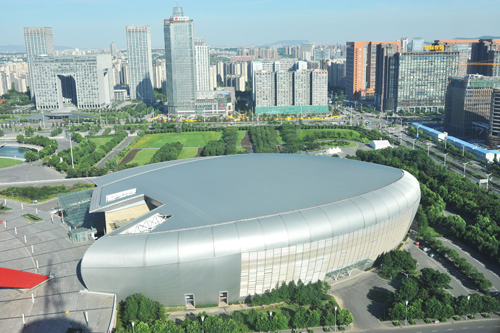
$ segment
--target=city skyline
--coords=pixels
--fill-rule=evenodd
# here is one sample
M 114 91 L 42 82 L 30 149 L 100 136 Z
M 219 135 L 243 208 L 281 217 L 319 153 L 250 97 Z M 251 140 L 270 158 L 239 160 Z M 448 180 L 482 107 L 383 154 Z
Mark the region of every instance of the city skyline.
M 489 0 L 481 0 L 473 2 L 444 0 L 437 3 L 425 0 L 415 4 L 404 4 L 387 1 L 375 3 L 361 0 L 354 6 L 350 3 L 333 3 L 321 0 L 306 8 L 297 1 L 281 1 L 266 0 L 241 2 L 220 1 L 216 4 L 197 1 L 186 1 L 178 4 L 197 21 L 195 36 L 206 36 L 208 44 L 212 46 L 264 45 L 282 40 L 304 40 L 321 44 L 343 44 L 347 41 L 364 40 L 398 40 L 402 37 L 421 37 L 426 41 L 437 39 L 452 39 L 458 37 L 477 37 L 493 34 L 500 29 L 500 24 L 494 17 L 495 13 L 500 11 L 500 3 Z M 54 45 L 83 49 L 92 48 L 107 48 L 114 41 L 119 49 L 126 49 L 126 41 L 122 31 L 125 25 L 151 25 L 152 48 L 163 48 L 163 20 L 169 17 L 175 1 L 162 3 L 146 1 L 142 7 L 134 7 L 134 11 L 126 11 L 128 1 L 114 1 L 76 0 L 70 1 L 50 0 L 41 4 L 24 1 L 22 20 L 12 15 L 5 17 L 0 24 L 2 35 L 2 45 L 23 45 L 23 27 L 49 26 L 54 30 Z M 6 12 L 18 10 L 19 3 L 8 3 L 4 5 Z M 482 17 L 473 25 L 461 24 L 471 17 Z M 81 20 L 75 19 L 75 15 L 66 15 L 77 11 Z M 374 24 L 375 13 L 377 22 L 391 22 L 388 24 Z

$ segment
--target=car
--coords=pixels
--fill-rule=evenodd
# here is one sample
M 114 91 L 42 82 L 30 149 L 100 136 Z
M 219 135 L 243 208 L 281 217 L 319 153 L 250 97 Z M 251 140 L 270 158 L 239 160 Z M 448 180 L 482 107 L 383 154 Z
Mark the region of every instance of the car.
M 426 247 L 425 248 L 424 246 L 423 251 L 427 252 L 431 250 L 430 248 Z
M 415 245 L 419 246 L 417 245 L 420 245 L 420 243 L 421 242 L 417 241 L 416 240 Z

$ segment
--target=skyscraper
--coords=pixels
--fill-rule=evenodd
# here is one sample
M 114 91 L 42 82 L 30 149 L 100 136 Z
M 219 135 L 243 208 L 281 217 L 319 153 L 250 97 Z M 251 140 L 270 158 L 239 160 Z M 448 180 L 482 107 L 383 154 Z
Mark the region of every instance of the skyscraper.
M 376 75 L 375 98 L 376 103 L 379 111 L 394 110 L 395 102 L 397 98 L 397 81 L 395 73 L 396 67 L 394 55 L 398 52 L 396 44 L 386 44 L 382 43 L 377 45 Z
M 412 43 L 412 52 L 423 52 L 424 50 L 424 41 L 422 37 L 414 37 Z
M 113 57 L 116 57 L 118 53 L 117 52 L 117 48 L 115 43 L 113 41 L 110 45 L 110 52 Z
M 168 19 L 164 20 L 164 29 L 167 85 L 168 107 L 169 114 L 178 114 L 184 111 L 191 111 L 195 110 L 196 87 L 195 76 L 194 49 L 194 28 L 193 21 L 183 14 L 182 7 L 174 7 L 172 16 Z
M 401 40 L 401 52 L 407 52 L 408 50 L 408 41 L 409 43 L 408 37 L 402 37 Z
M 345 90 L 346 99 L 351 100 L 360 100 L 374 98 L 375 88 L 376 66 L 376 48 L 379 43 L 391 44 L 395 44 L 399 50 L 401 41 L 372 41 L 370 42 L 347 42 L 346 47 L 346 67 Z
M 194 53 L 195 57 L 196 91 L 206 91 L 210 90 L 210 64 L 209 45 L 206 44 L 204 37 L 200 37 L 195 39 L 194 45 L 195 49 Z
M 130 89 L 130 96 L 132 100 L 139 99 L 151 104 L 154 100 L 154 97 L 152 83 L 152 60 L 151 49 L 150 26 L 126 26 L 126 33 L 128 56 L 128 62 Z
M 490 63 L 492 64 L 500 62 L 500 45 L 497 40 L 480 40 L 476 43 L 472 44 L 471 62 L 476 64 L 471 66 L 471 74 L 480 74 L 488 76 L 500 76 L 500 66 L 488 65 L 476 65 L 479 63 Z
M 46 27 L 37 27 L 33 28 L 24 28 L 25 44 L 28 63 L 29 69 L 29 75 L 31 99 L 35 102 L 35 90 L 33 89 L 32 70 L 31 66 L 33 57 L 40 55 L 54 55 L 54 50 L 52 28 Z

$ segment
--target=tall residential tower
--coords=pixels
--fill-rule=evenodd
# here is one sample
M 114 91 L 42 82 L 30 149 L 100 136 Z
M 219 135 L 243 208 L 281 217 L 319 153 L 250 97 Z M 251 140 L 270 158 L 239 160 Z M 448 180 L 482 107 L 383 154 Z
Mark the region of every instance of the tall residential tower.
M 165 54 L 166 60 L 166 78 L 168 102 L 168 110 L 169 114 L 178 114 L 184 111 L 191 111 L 195 110 L 196 89 L 195 74 L 194 49 L 194 28 L 193 21 L 183 14 L 182 7 L 174 7 L 172 16 L 164 21 Z
M 150 26 L 126 26 L 126 33 L 128 56 L 128 63 L 130 87 L 130 96 L 132 100 L 138 99 L 151 104 L 154 100 L 154 97 L 152 83 L 152 58 L 151 49 Z
M 31 95 L 31 98 L 34 102 L 35 98 L 35 91 L 32 86 L 32 61 L 35 56 L 40 55 L 54 55 L 54 49 L 52 28 L 46 27 L 35 27 L 33 28 L 24 28 L 25 45 L 28 63 L 29 77 L 29 83 Z

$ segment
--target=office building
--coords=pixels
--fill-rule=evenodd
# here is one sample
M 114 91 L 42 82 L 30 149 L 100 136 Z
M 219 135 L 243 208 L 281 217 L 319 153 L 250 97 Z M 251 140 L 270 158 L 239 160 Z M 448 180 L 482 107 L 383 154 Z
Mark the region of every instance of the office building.
M 205 304 L 227 305 L 244 301 L 249 295 L 262 294 L 284 282 L 301 281 L 306 284 L 329 278 L 337 279 L 342 272 L 356 268 L 362 271 L 371 266 L 378 257 L 397 247 L 408 232 L 420 203 L 421 193 L 417 179 L 404 170 L 354 160 L 295 154 L 248 154 L 158 163 L 129 169 L 93 180 L 95 184 L 88 214 L 104 214 L 106 226 L 115 227 L 88 248 L 81 261 L 81 277 L 89 291 L 113 293 L 119 302 L 133 294 L 140 293 L 167 306 L 197 306 Z M 245 177 L 228 177 L 228 170 L 236 170 Z M 186 187 L 186 179 L 197 185 Z
M 424 50 L 424 42 L 423 38 L 419 37 L 414 37 L 412 41 L 412 47 L 411 52 L 423 52 Z
M 324 70 L 317 69 L 312 71 L 311 76 L 311 105 L 316 106 L 328 106 L 328 72 Z
M 392 44 L 397 46 L 399 53 L 400 47 L 400 41 L 372 41 L 370 42 L 347 42 L 346 47 L 346 66 L 345 89 L 345 95 L 347 100 L 357 101 L 358 100 L 373 100 L 375 93 L 376 63 L 376 48 L 379 43 Z
M 30 77 L 29 81 L 30 83 L 30 92 L 32 101 L 36 101 L 36 92 L 34 88 L 35 87 L 31 87 L 33 81 L 31 76 L 32 70 L 31 65 L 33 57 L 40 55 L 54 55 L 54 48 L 53 39 L 52 28 L 46 27 L 37 27 L 33 28 L 24 28 L 24 33 L 26 52 L 29 69 L 29 73 Z
M 493 89 L 491 99 L 490 117 L 489 124 L 489 128 L 487 140 L 488 145 L 490 149 L 496 149 L 500 148 L 500 89 Z
M 113 57 L 117 57 L 118 53 L 116 45 L 113 41 L 110 45 L 110 53 Z
M 209 86 L 209 90 L 214 90 L 215 87 L 217 87 L 217 65 L 210 65 L 210 75 Z
M 500 77 L 490 77 L 475 74 L 466 76 L 450 77 L 446 95 L 445 116 L 445 127 L 448 133 L 452 135 L 463 137 L 485 138 L 488 134 L 488 129 L 490 121 L 490 113 L 493 89 L 500 88 Z
M 120 83 L 125 85 L 129 85 L 129 69 L 128 64 L 127 62 L 123 62 L 121 65 L 120 78 Z
M 111 54 L 103 54 L 101 55 L 65 56 L 36 56 L 32 58 L 32 70 L 33 86 L 37 92 L 37 96 L 35 105 L 37 110 L 51 110 L 63 108 L 65 106 L 73 105 L 80 109 L 106 108 L 114 101 Z
M 275 72 L 276 82 L 276 106 L 288 106 L 293 105 L 293 85 L 292 72 L 283 70 Z
M 420 108 L 437 111 L 445 106 L 445 100 L 449 77 L 458 75 L 459 61 L 459 52 L 449 51 L 443 51 L 441 52 L 417 52 L 399 53 L 395 54 L 396 68 L 393 74 L 397 74 L 397 96 L 395 106 L 396 110 L 411 110 L 415 108 Z M 393 79 L 389 77 L 389 83 Z
M 330 49 L 328 48 L 315 48 L 313 52 L 314 52 L 313 60 L 317 62 L 321 62 L 321 60 L 326 59 L 330 59 Z
M 402 37 L 401 40 L 401 52 L 408 52 L 408 45 L 409 41 L 408 37 Z
M 151 103 L 154 101 L 154 97 L 152 81 L 152 60 L 151 47 L 150 26 L 127 26 L 126 29 L 127 47 L 128 53 L 128 64 L 130 88 L 130 98 L 133 100 L 142 100 L 147 103 Z
M 168 110 L 169 114 L 177 114 L 183 111 L 191 111 L 195 110 L 196 89 L 195 74 L 194 47 L 194 27 L 193 20 L 183 14 L 182 7 L 174 7 L 172 16 L 164 21 L 165 52 L 166 62 L 166 81 L 168 101 Z
M 164 59 L 158 59 L 153 66 L 153 84 L 154 88 L 162 88 L 163 84 L 166 80 L 166 63 Z
M 209 45 L 206 44 L 204 37 L 199 37 L 194 40 L 195 71 L 196 91 L 206 91 L 210 90 L 210 64 Z
M 375 96 L 375 102 L 379 111 L 395 110 L 395 105 L 397 98 L 397 65 L 394 57 L 398 51 L 396 44 L 387 44 L 383 43 L 377 45 L 376 75 Z
M 487 76 L 500 76 L 500 65 L 493 65 L 500 63 L 500 40 L 480 40 L 476 43 L 472 44 L 471 57 L 471 62 L 473 63 L 470 67 L 471 74 L 479 74 Z
M 293 105 L 298 106 L 305 106 L 310 105 L 311 97 L 311 81 L 310 77 L 311 75 L 309 71 L 305 70 L 298 70 L 293 72 Z

